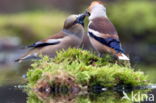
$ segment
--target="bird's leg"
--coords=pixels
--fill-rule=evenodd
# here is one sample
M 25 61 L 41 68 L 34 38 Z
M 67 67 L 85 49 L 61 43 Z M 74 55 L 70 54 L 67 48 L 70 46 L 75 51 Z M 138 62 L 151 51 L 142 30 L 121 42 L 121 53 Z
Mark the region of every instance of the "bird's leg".
M 115 64 L 119 64 L 119 61 L 117 60 L 115 60 Z
M 98 51 L 98 56 L 101 57 L 105 56 L 103 55 L 105 54 L 103 54 L 99 52 Z

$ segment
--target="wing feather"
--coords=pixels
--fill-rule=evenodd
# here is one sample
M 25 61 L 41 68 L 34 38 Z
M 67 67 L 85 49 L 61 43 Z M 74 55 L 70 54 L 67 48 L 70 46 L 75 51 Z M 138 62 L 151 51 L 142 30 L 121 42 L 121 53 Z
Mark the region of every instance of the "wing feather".
M 114 26 L 108 18 L 102 17 L 97 18 L 93 19 L 89 25 L 89 29 L 91 29 L 98 32 L 102 34 L 103 35 L 99 35 L 104 38 L 111 37 L 115 39 L 116 39 L 120 38 L 118 36 L 118 34 Z
M 49 45 L 55 45 L 60 43 L 62 39 L 66 36 L 63 32 L 60 32 L 56 34 L 51 36 L 48 38 L 37 42 L 28 46 L 28 48 L 34 48 L 41 47 Z
M 105 45 L 116 50 L 117 52 L 121 52 L 124 53 L 123 49 L 122 49 L 120 41 L 116 39 L 112 38 L 105 38 L 99 37 L 95 35 L 91 32 L 89 32 L 90 37 L 91 37 L 96 40 Z

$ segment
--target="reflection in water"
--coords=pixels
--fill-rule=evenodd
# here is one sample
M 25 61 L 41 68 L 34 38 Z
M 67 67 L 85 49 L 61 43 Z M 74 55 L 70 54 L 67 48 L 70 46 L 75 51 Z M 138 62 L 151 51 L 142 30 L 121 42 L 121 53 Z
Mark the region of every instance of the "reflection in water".
M 65 89 L 61 88 L 59 89 L 62 90 L 63 90 L 62 93 L 60 91 L 56 92 L 49 92 L 49 87 L 47 88 L 44 89 L 46 90 L 41 90 L 39 94 L 39 90 L 38 92 L 31 91 L 31 94 L 28 95 L 28 103 L 126 103 L 139 102 L 147 99 L 148 101 L 148 98 L 152 98 L 153 97 L 148 97 L 147 92 L 146 90 L 137 90 L 129 92 L 127 92 L 127 93 L 123 91 L 122 92 L 112 91 L 114 90 L 102 91 L 95 92 L 87 91 L 80 91 L 76 93 L 68 92 L 64 92 Z M 42 94 L 42 95 L 40 94 L 41 92 Z M 44 100 L 43 98 L 44 95 Z M 57 87 L 56 89 L 58 89 Z

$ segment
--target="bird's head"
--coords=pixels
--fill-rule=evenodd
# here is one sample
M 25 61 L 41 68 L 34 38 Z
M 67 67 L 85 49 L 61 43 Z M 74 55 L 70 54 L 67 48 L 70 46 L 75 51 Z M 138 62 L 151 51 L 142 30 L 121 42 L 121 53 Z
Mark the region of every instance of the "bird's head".
M 83 37 L 82 36 L 84 33 L 84 20 L 87 15 L 85 14 L 87 13 L 84 13 L 76 15 L 71 15 L 68 17 L 67 18 L 64 23 L 64 27 L 63 30 L 67 32 L 69 33 L 67 34 L 73 34 L 79 37 Z
M 106 14 L 106 7 L 102 4 L 105 4 L 101 1 L 94 1 L 92 2 L 91 3 L 89 7 L 88 7 L 86 11 L 88 14 L 88 15 L 92 15 L 93 14 L 97 16 L 100 15 L 100 16 Z
M 76 15 L 75 14 L 71 15 L 68 17 L 67 18 L 64 23 L 64 29 L 66 29 L 70 28 L 75 25 L 79 25 L 84 26 L 84 20 L 86 16 L 86 14 L 84 13 Z

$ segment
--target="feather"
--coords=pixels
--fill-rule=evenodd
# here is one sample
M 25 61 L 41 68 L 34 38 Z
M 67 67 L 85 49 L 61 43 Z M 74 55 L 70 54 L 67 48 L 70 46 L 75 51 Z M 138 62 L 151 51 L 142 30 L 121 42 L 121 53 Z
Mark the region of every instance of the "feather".
M 60 41 L 58 40 L 52 39 L 54 40 L 51 39 L 46 42 L 42 42 L 40 41 L 28 46 L 28 48 L 33 47 L 35 48 L 40 47 L 51 45 L 55 45 L 60 43 Z
M 89 28 L 94 30 L 102 34 L 107 34 L 114 35 L 112 34 L 117 35 L 117 32 L 114 26 L 110 21 L 108 18 L 103 17 L 100 17 L 93 19 L 89 25 Z

